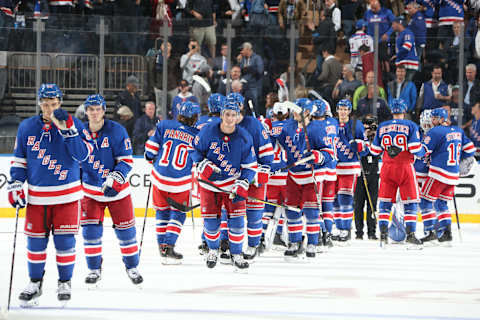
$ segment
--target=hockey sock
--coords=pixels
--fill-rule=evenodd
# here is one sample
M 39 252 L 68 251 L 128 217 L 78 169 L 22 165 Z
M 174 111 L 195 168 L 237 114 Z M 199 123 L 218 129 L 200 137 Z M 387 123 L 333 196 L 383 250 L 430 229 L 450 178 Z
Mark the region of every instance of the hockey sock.
M 325 224 L 326 231 L 330 233 L 332 232 L 333 220 L 333 202 L 329 201 L 322 201 L 322 207 L 324 224 Z M 322 229 L 323 231 L 323 226 Z
M 437 217 L 436 214 L 435 210 L 433 208 L 433 203 L 429 200 L 422 198 L 420 203 L 420 207 L 422 216 L 422 220 L 424 225 L 424 231 L 429 231 L 433 230 L 436 222 Z
M 451 214 L 448 207 L 447 201 L 438 199 L 434 204 L 436 210 L 438 215 L 439 227 L 439 231 L 440 231 L 444 230 L 447 226 L 451 225 Z
M 165 237 L 170 215 L 170 210 L 157 210 L 156 213 L 156 225 L 157 243 L 160 245 L 165 244 Z
M 219 247 L 220 227 L 221 220 L 217 218 L 204 218 L 204 231 L 205 239 L 209 248 L 212 249 L 218 249 Z
M 406 229 L 410 231 L 410 232 L 414 232 L 416 231 L 416 227 L 417 213 L 418 207 L 417 203 L 407 203 L 409 204 L 404 204 L 404 215 L 405 213 L 404 219 L 406 227 Z
M 231 254 L 241 254 L 243 245 L 244 233 L 245 226 L 244 225 L 244 217 L 237 216 L 228 219 L 228 233 L 230 246 L 229 249 Z
M 82 234 L 84 241 L 84 251 L 88 267 L 90 270 L 101 269 L 102 253 L 102 245 L 103 225 L 99 224 L 88 224 L 83 226 Z
M 263 228 L 263 233 L 265 232 L 268 226 L 269 221 L 273 218 L 275 210 L 275 207 L 267 204 L 264 209 L 262 220 Z
M 333 216 L 336 227 L 338 230 L 342 230 L 343 229 L 342 218 L 341 220 L 342 216 L 340 210 L 340 206 L 338 200 L 338 194 L 334 201 L 333 208 Z
M 283 232 L 283 230 L 285 219 L 283 211 L 282 210 L 281 218 L 279 218 L 279 221 L 277 227 L 276 233 L 281 235 Z
M 227 212 L 223 207 L 221 213 L 220 236 L 220 240 L 227 240 L 229 239 L 228 230 L 228 216 Z
M 34 238 L 27 235 L 27 251 L 28 267 L 29 275 L 31 279 L 41 279 L 43 276 L 46 259 L 47 254 L 46 250 L 48 242 L 48 238 Z
M 186 218 L 186 213 L 175 210 L 171 210 L 170 213 L 170 217 L 166 230 L 165 239 L 165 243 L 168 245 L 172 245 L 174 246 L 179 236 Z
M 378 221 L 380 230 L 384 229 L 387 230 L 389 221 L 390 214 L 392 206 L 392 202 L 379 201 L 379 210 Z
M 306 231 L 307 235 L 308 243 L 309 244 L 317 245 L 319 236 L 320 228 L 319 217 L 319 213 L 318 209 L 308 208 L 304 208 L 303 211 L 305 215 L 306 219 Z
M 303 221 L 302 220 L 301 213 L 295 211 L 287 210 L 286 209 L 286 213 L 288 221 L 288 229 L 289 241 L 293 243 L 298 242 L 300 242 L 302 239 Z
M 75 261 L 75 246 L 76 242 L 75 238 L 73 234 L 65 234 L 63 235 L 54 235 L 53 237 L 56 250 L 56 255 L 57 267 L 60 281 L 69 281 L 72 277 Z
M 352 195 L 344 194 L 338 194 L 338 200 L 340 208 L 342 230 L 350 230 L 351 228 L 352 221 L 353 217 L 353 197 Z
M 126 229 L 122 229 L 116 228 L 115 231 L 116 235 L 119 241 L 121 253 L 122 255 L 122 259 L 127 269 L 133 268 L 138 266 L 139 260 L 138 250 L 138 246 L 136 238 L 136 229 L 134 226 Z
M 246 209 L 247 223 L 247 230 L 248 242 L 248 246 L 252 247 L 256 247 L 259 245 L 262 232 L 262 220 L 263 208 L 261 209 Z

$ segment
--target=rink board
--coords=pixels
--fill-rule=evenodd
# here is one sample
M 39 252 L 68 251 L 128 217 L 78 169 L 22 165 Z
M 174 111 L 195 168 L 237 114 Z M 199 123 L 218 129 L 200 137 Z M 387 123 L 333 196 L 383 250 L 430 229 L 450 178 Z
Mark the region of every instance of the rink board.
M 460 179 L 460 184 L 455 188 L 459 214 L 461 222 L 472 223 L 480 223 L 480 193 L 476 192 L 480 189 L 480 166 L 476 165 L 470 176 Z M 134 157 L 134 162 L 132 170 L 128 177 L 132 191 L 132 198 L 136 216 L 142 218 L 145 214 L 145 209 L 150 181 L 150 176 L 151 166 L 142 157 Z M 0 155 L 0 188 L 2 191 L 0 194 L 0 217 L 11 217 L 15 216 L 15 210 L 10 207 L 6 190 L 6 183 L 9 178 L 9 171 L 12 155 L 4 155 Z M 147 213 L 148 217 L 153 217 L 155 214 L 153 209 L 149 209 Z M 199 217 L 200 213 L 198 207 L 194 212 L 194 217 Z M 194 203 L 198 203 L 198 199 L 193 198 Z M 149 205 L 151 207 L 151 199 Z M 21 212 L 21 215 L 25 214 Z

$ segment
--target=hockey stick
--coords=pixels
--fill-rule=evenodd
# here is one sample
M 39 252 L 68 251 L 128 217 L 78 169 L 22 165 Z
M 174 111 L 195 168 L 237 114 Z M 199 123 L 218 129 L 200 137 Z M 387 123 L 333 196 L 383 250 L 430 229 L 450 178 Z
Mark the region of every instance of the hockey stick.
M 183 204 L 177 202 L 171 198 L 167 198 L 166 200 L 168 204 L 178 210 L 187 213 L 185 212 L 189 212 L 200 206 L 200 204 L 193 205 L 191 206 L 187 206 Z M 193 221 L 193 211 L 192 213 L 192 223 Z
M 17 231 L 18 227 L 19 213 L 20 207 L 18 204 L 16 207 L 16 216 L 14 233 L 13 248 L 11 263 L 10 279 L 9 286 L 8 300 L 7 307 L 7 312 L 9 311 L 10 307 L 11 299 L 12 287 L 13 279 L 14 263 L 15 259 L 16 247 Z
M 207 93 L 211 93 L 211 88 L 210 86 L 201 76 L 197 75 L 193 75 L 192 78 L 192 80 L 196 81 L 204 88 Z
M 255 201 L 271 205 L 275 207 L 278 207 L 287 209 L 292 211 L 301 212 L 301 209 L 294 207 L 286 205 L 282 205 L 267 201 L 253 197 L 248 196 L 247 198 L 252 201 Z M 198 181 L 207 185 L 221 192 L 229 194 L 234 194 L 217 186 L 211 182 L 202 179 L 198 179 Z
M 252 114 L 255 118 L 257 118 L 256 113 L 255 113 L 253 105 L 252 100 L 248 100 L 248 105 Z
M 459 215 L 458 212 L 456 198 L 454 194 L 453 196 L 453 200 L 455 212 L 456 216 L 458 232 L 459 234 L 460 242 L 463 243 L 463 241 L 461 231 L 459 219 Z
M 142 228 L 141 239 L 139 249 L 139 260 L 140 258 L 143 242 L 145 229 L 147 217 L 148 208 L 149 204 L 150 196 L 152 187 L 152 183 L 150 183 L 150 186 L 149 186 L 147 198 L 145 211 L 144 216 L 143 226 Z

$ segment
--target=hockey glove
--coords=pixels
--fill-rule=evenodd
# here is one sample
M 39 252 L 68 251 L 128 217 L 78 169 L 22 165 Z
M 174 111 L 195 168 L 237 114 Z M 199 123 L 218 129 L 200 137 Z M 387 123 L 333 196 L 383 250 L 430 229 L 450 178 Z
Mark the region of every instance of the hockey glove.
M 114 171 L 109 173 L 105 181 L 102 186 L 102 191 L 106 197 L 114 197 L 122 190 L 122 186 L 125 182 L 125 178 L 124 178 L 122 173 L 118 171 Z
M 316 150 L 311 150 L 311 151 L 304 153 L 304 157 L 302 158 L 309 158 L 309 160 L 305 163 L 313 164 L 317 164 L 321 165 L 324 163 L 325 159 L 324 155 L 320 151 Z
M 387 153 L 390 157 L 390 158 L 394 159 L 396 156 L 402 152 L 402 149 L 396 146 L 388 146 L 386 149 Z
M 232 199 L 232 203 L 236 203 L 237 202 L 246 200 L 248 196 L 248 190 L 249 184 L 248 180 L 236 180 L 230 195 L 230 199 Z
M 258 170 L 257 168 L 257 173 L 254 185 L 257 187 L 268 183 L 270 172 L 270 167 L 266 165 L 259 165 Z
M 7 190 L 8 192 L 8 197 L 10 204 L 14 207 L 20 206 L 18 207 L 23 208 L 26 206 L 26 201 L 25 194 L 23 188 L 23 182 L 17 180 L 15 181 L 8 182 Z
M 150 164 L 154 164 L 153 163 L 155 157 L 152 157 L 148 155 L 152 153 L 146 152 L 145 151 L 144 156 L 145 160 Z
M 221 171 L 214 163 L 207 159 L 203 160 L 197 164 L 197 169 L 199 174 L 202 179 L 204 179 L 212 181 L 216 180 L 220 175 L 219 175 Z
M 74 123 L 72 116 L 68 114 L 69 113 L 65 110 L 60 108 L 55 110 L 52 116 L 52 120 L 59 130 L 61 135 L 65 138 L 72 137 L 78 135 L 78 131 L 75 126 Z
M 364 145 L 362 140 L 361 140 L 355 139 L 357 140 L 351 140 L 350 143 L 350 149 L 351 151 L 356 153 L 357 152 L 362 152 L 364 149 Z

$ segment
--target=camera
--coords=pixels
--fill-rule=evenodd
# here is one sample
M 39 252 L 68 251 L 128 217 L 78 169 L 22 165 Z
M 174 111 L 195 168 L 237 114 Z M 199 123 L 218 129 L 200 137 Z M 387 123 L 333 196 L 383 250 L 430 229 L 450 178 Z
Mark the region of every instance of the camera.
M 362 121 L 366 130 L 376 131 L 378 127 L 378 120 L 376 117 L 369 115 L 367 115 Z
M 196 45 L 192 45 L 192 50 L 196 49 Z

